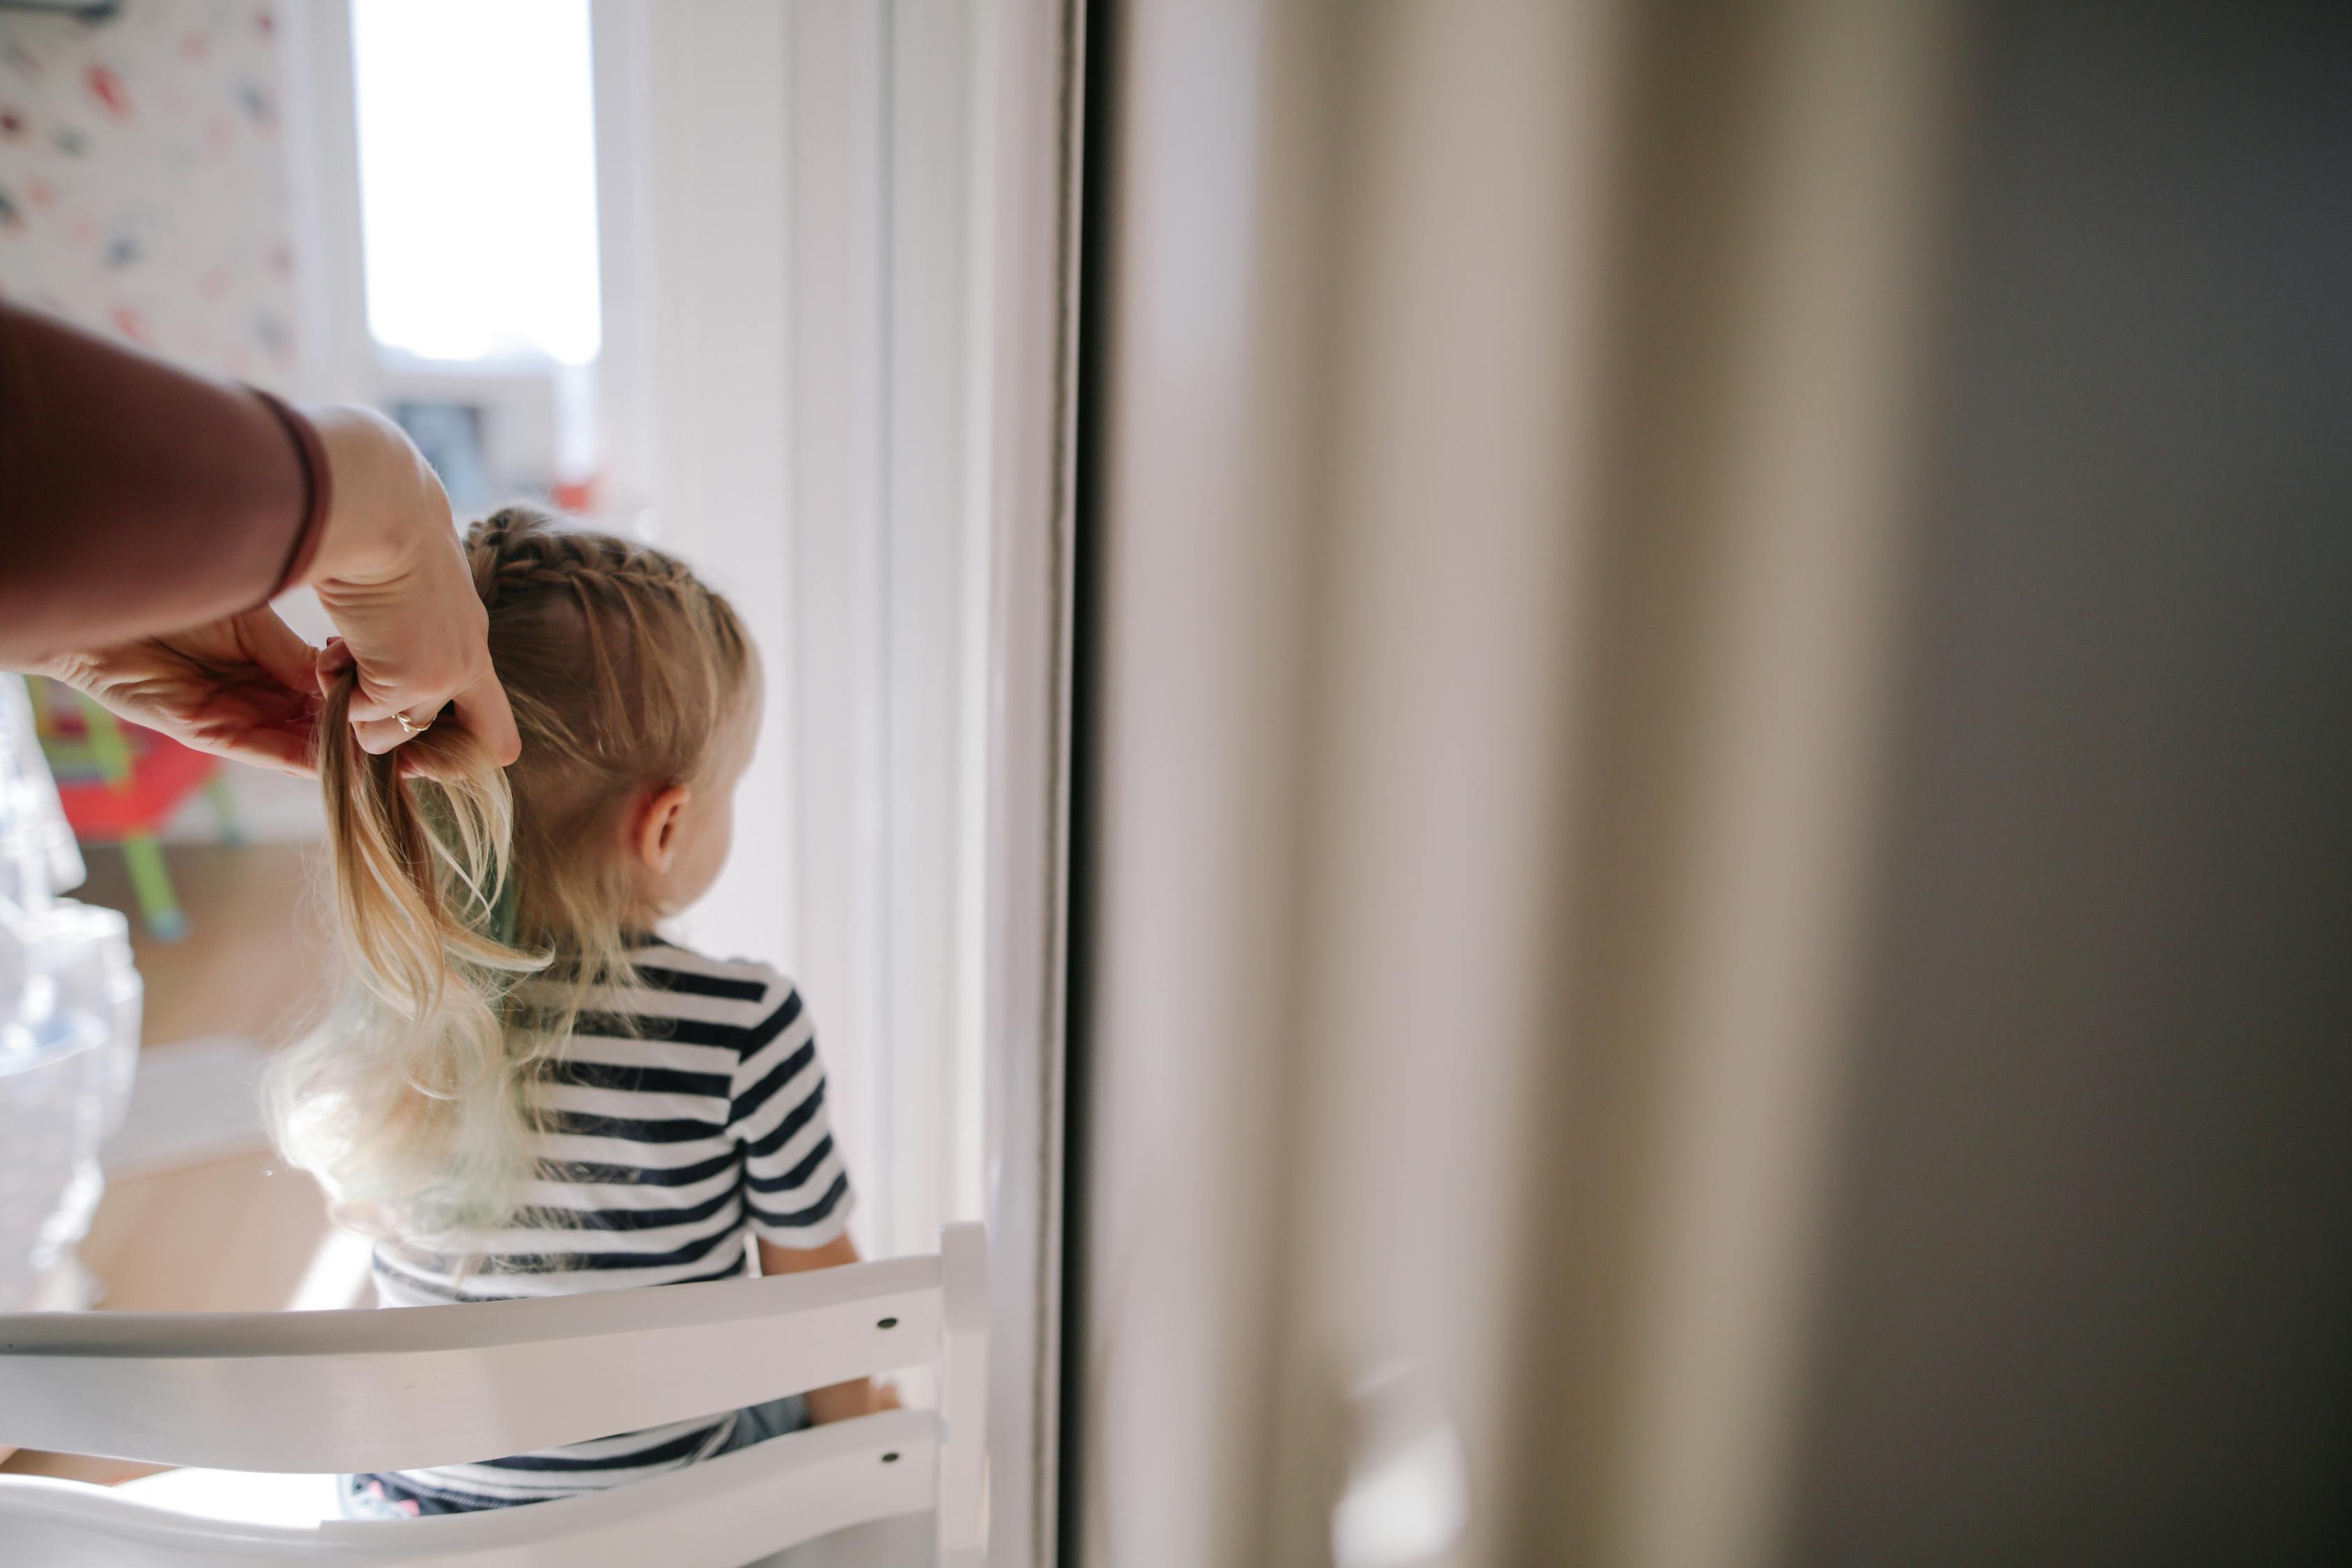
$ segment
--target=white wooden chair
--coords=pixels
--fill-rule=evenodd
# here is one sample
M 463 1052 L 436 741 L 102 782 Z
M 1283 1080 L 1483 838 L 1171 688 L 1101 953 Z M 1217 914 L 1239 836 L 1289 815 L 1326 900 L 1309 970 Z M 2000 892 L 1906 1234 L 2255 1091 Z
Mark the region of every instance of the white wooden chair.
M 940 1253 L 789 1276 L 527 1300 L 378 1310 L 257 1314 L 0 1314 L 0 1443 L 229 1471 L 361 1472 L 466 1462 L 723 1411 L 856 1377 L 937 1362 L 939 1411 L 892 1411 L 788 1435 L 675 1472 L 588 1496 L 478 1513 L 384 1521 L 326 1521 L 305 1526 L 222 1521 L 141 1501 L 118 1488 L 0 1475 L 0 1563 L 14 1568 L 190 1568 L 278 1562 L 480 1568 L 736 1568 L 856 1523 L 936 1510 L 936 1562 L 955 1568 L 980 1567 L 987 1346 L 985 1233 L 978 1224 L 949 1226 Z

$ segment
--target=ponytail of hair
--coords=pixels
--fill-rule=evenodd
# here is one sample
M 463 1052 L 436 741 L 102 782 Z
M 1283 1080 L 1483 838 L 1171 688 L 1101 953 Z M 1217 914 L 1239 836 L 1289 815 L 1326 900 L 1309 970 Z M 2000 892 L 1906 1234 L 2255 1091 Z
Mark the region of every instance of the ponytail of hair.
M 274 1133 L 291 1161 L 321 1175 L 342 1217 L 365 1228 L 384 1229 L 396 1213 L 403 1230 L 428 1234 L 496 1221 L 528 1175 L 527 1152 L 512 1131 L 523 1120 L 506 1015 L 513 984 L 550 961 L 513 946 L 509 858 L 515 813 L 505 773 L 462 727 L 436 727 L 395 752 L 372 756 L 359 746 L 347 720 L 354 677 L 347 671 L 331 683 L 318 721 L 319 762 L 343 957 L 356 984 L 326 1026 L 279 1055 L 265 1079 L 265 1110 Z
M 541 1061 L 562 1052 L 594 987 L 630 984 L 643 912 L 615 829 L 637 789 L 701 777 L 716 735 L 746 698 L 756 666 L 735 612 L 676 558 L 637 542 L 567 526 L 534 509 L 514 505 L 473 526 L 465 548 L 488 618 L 490 653 L 524 742 L 520 759 L 502 771 L 459 725 L 434 725 L 391 755 L 368 755 L 348 725 L 352 675 L 332 684 L 317 725 L 341 942 L 354 983 L 328 1025 L 274 1058 L 264 1081 L 267 1119 L 285 1157 L 319 1176 L 346 1223 L 417 1241 L 496 1226 L 522 1212 L 546 1114 L 535 1103 Z

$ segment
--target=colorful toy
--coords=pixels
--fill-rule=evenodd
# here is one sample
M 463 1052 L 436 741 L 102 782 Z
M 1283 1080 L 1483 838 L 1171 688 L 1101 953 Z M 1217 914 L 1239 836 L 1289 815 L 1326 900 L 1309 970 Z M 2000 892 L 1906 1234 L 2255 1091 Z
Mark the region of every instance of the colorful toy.
M 82 845 L 116 844 L 121 847 L 145 928 L 157 942 L 174 942 L 185 933 L 186 915 L 178 904 L 156 835 L 191 795 L 203 790 L 220 819 L 226 841 L 239 841 L 235 805 L 215 757 L 192 750 L 154 731 L 123 721 L 90 699 L 47 681 L 32 683 L 37 731 L 68 821 Z

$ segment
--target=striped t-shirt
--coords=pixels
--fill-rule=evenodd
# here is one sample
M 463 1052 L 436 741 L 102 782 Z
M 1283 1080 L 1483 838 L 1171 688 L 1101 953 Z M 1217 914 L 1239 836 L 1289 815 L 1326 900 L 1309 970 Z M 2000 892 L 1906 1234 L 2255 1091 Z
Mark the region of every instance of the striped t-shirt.
M 853 1206 L 849 1181 L 827 1125 L 823 1072 L 808 1016 L 793 985 L 768 965 L 709 958 L 653 941 L 632 951 L 636 983 L 593 988 L 565 1047 L 542 1064 L 531 1089 L 542 1116 L 535 1140 L 539 1176 L 525 1194 L 526 1217 L 509 1228 L 472 1233 L 426 1249 L 388 1239 L 376 1244 L 373 1269 L 380 1304 L 393 1307 L 555 1295 L 731 1278 L 747 1272 L 747 1233 L 785 1247 L 814 1248 L 842 1235 Z M 708 1458 L 729 1442 L 737 1416 L 728 1412 L 583 1443 L 477 1463 L 358 1477 L 348 1483 L 404 1511 L 430 1513 L 543 1500 L 646 1478 Z

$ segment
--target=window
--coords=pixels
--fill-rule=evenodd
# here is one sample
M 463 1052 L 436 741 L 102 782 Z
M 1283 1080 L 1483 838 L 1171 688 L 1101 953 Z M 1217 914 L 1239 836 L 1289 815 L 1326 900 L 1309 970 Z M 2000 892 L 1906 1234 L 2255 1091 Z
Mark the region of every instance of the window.
M 591 363 L 602 339 L 589 0 L 352 0 L 368 329 L 380 347 L 426 361 Z

